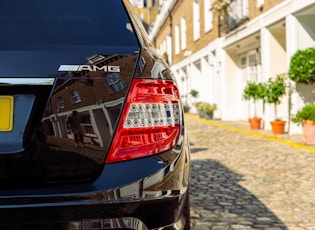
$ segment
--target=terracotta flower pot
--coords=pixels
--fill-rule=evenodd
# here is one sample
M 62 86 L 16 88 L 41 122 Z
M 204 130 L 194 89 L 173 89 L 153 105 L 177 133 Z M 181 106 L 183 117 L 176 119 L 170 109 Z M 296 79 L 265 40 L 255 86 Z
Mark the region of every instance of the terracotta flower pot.
M 306 120 L 302 122 L 303 132 L 304 142 L 307 144 L 311 144 L 309 145 L 315 144 L 315 124 L 314 122 L 309 120 Z
M 248 119 L 250 126 L 251 129 L 254 130 L 260 129 L 261 125 L 261 120 L 263 119 L 255 117 L 254 118 L 250 118 Z
M 284 132 L 286 121 L 278 120 L 274 121 L 271 121 L 270 123 L 272 127 L 272 131 L 274 135 L 276 135 L 283 134 Z

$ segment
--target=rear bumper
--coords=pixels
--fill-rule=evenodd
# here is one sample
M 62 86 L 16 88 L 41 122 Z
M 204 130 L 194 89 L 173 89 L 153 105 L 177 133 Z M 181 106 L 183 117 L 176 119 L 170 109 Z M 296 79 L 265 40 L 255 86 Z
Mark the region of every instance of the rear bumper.
M 183 145 L 177 153 L 173 150 L 154 156 L 137 160 L 105 165 L 97 180 L 90 184 L 59 187 L 51 187 L 36 189 L 0 190 L 0 229 L 46 229 L 109 229 L 113 228 L 150 229 L 160 228 L 175 229 L 181 229 L 185 220 L 183 216 L 183 208 L 188 188 L 190 170 L 188 146 Z
M 81 205 L 45 207 L 27 208 L 2 209 L 0 213 L 1 219 L 0 229 L 12 229 L 16 230 L 23 229 L 63 229 L 67 230 L 102 229 L 148 229 L 152 228 L 175 229 L 180 229 L 183 227 L 185 220 L 181 212 L 183 202 L 176 197 L 172 197 L 157 201 L 148 201 L 136 203 L 114 204 Z
M 138 219 L 132 218 L 116 218 L 114 219 L 94 219 L 78 221 L 67 222 L 39 224 L 30 225 L 32 224 L 24 225 L 0 225 L 1 229 L 12 229 L 16 230 L 25 229 L 39 230 L 52 229 L 72 230 L 76 230 L 111 229 L 127 229 L 146 230 L 148 229 L 146 225 Z M 183 218 L 176 223 L 170 225 L 162 227 L 162 229 L 170 229 L 168 230 L 177 229 L 181 229 L 183 225 Z

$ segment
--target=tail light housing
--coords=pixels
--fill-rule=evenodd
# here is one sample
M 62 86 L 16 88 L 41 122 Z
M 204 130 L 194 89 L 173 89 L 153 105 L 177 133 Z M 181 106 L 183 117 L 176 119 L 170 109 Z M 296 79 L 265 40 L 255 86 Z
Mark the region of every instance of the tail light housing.
M 106 159 L 106 163 L 110 163 L 140 158 L 160 153 L 170 149 L 177 143 L 180 135 L 181 116 L 182 116 L 179 92 L 177 87 L 174 82 L 170 80 L 144 79 L 133 79 L 131 86 L 119 123 Z

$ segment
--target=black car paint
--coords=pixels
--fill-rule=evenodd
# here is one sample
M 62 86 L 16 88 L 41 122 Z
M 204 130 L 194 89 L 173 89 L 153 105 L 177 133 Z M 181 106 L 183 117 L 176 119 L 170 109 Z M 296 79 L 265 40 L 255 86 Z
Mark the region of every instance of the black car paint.
M 182 128 L 180 140 L 173 149 L 155 156 L 118 163 L 104 164 L 106 155 L 133 76 L 140 78 L 175 79 L 165 62 L 158 57 L 148 42 L 138 21 L 130 13 L 132 26 L 137 37 L 137 46 L 84 46 L 80 45 L 64 46 L 53 44 L 33 44 L 31 40 L 27 43 L 12 44 L 0 43 L 0 81 L 0 95 L 15 95 L 15 122 L 13 131 L 8 133 L 0 133 L 0 229 L 9 227 L 33 229 L 37 228 L 76 229 L 73 224 L 79 222 L 80 228 L 84 225 L 80 221 L 85 219 L 119 220 L 126 218 L 135 219 L 148 228 L 166 227 L 183 221 L 182 210 L 188 189 L 190 168 L 187 132 Z M 97 115 L 101 125 L 106 126 L 108 130 L 99 131 L 98 139 L 102 136 L 102 143 L 92 141 L 83 148 L 75 148 L 73 141 L 67 138 L 67 125 L 66 120 L 74 109 L 84 113 L 86 108 L 90 109 L 87 113 Z M 104 71 L 58 72 L 59 66 L 65 64 L 77 65 L 92 64 L 88 58 L 97 56 L 103 60 L 100 65 L 119 65 L 121 70 L 120 75 L 125 84 L 123 89 L 113 93 L 105 85 L 106 97 L 101 95 L 99 87 L 104 84 Z M 84 104 L 83 99 L 66 111 L 56 108 L 56 96 L 64 91 L 66 95 L 73 85 L 80 85 L 93 102 Z M 41 79 L 53 80 L 53 84 L 36 83 L 36 78 Z M 107 103 L 112 110 L 112 114 L 101 115 Z M 32 84 L 14 82 L 24 78 L 32 78 Z M 56 131 L 53 121 L 60 128 L 61 122 L 64 127 Z M 130 5 L 126 2 L 126 9 L 131 12 Z M 89 108 L 97 106 L 95 111 Z

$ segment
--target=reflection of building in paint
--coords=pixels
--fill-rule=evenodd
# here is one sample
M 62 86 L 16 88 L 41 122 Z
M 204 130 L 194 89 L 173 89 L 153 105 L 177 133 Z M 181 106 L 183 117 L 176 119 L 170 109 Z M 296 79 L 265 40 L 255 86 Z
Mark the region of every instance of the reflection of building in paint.
M 121 105 L 123 104 L 124 98 L 122 98 L 113 102 L 99 104 L 99 105 L 88 106 L 77 109 L 81 118 L 82 127 L 84 128 L 85 134 L 84 139 L 86 143 L 95 144 L 103 147 L 107 146 L 106 140 L 105 136 L 112 135 L 114 128 L 115 124 L 113 121 L 115 122 L 114 118 L 118 116 L 120 111 Z M 69 111 L 53 114 L 45 118 L 44 121 L 45 127 L 48 128 L 48 135 L 53 135 L 58 137 L 65 138 L 73 139 L 73 134 L 67 126 L 67 121 L 69 116 L 71 115 L 72 111 Z M 97 126 L 96 124 L 105 124 L 101 126 Z
M 182 183 L 185 178 L 174 178 L 173 172 L 176 171 L 176 167 L 184 167 L 185 161 L 180 163 L 176 161 L 169 165 L 165 165 L 157 172 L 133 183 L 127 185 L 119 188 L 115 189 L 108 193 L 109 199 L 113 199 L 115 200 L 119 199 L 130 200 L 134 199 L 154 197 L 167 196 L 173 192 L 177 192 L 179 191 L 169 190 L 170 184 L 171 182 L 172 186 L 170 187 L 181 189 Z M 169 159 L 170 155 L 167 156 L 166 153 L 164 155 L 160 155 L 156 156 L 161 164 L 166 164 L 167 159 Z M 168 153 L 173 155 L 175 153 Z
M 83 220 L 82 223 L 82 227 L 85 229 L 147 229 L 147 227 L 140 220 L 135 218 L 125 217 L 126 218 L 112 219 L 108 219 L 102 220 L 104 219 L 92 220 Z
M 123 63 L 135 63 L 135 56 L 119 55 L 106 56 L 100 55 L 89 56 L 87 64 L 101 67 L 107 65 L 118 66 L 122 67 L 120 72 L 91 71 L 71 72 L 67 73 L 64 77 L 57 78 L 56 87 L 53 94 L 45 117 L 43 121 L 48 135 L 52 135 L 56 137 L 73 139 L 73 135 L 67 125 L 67 120 L 73 110 L 78 111 L 81 118 L 81 122 L 85 132 L 85 142 L 103 147 L 107 146 L 109 141 L 108 136 L 112 135 L 124 101 L 127 90 L 127 85 L 129 85 L 131 80 L 129 75 L 133 72 L 135 66 L 129 65 L 123 65 Z M 98 126 L 95 124 L 104 124 Z
M 147 227 L 140 220 L 135 218 L 125 217 L 126 218 L 112 219 L 97 219 L 83 220 L 82 223 L 82 228 L 85 229 L 147 229 Z M 80 223 L 79 222 L 75 223 L 73 222 L 71 227 L 80 227 Z

